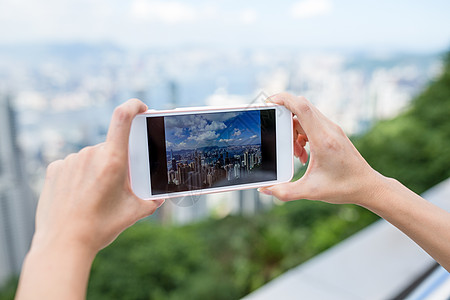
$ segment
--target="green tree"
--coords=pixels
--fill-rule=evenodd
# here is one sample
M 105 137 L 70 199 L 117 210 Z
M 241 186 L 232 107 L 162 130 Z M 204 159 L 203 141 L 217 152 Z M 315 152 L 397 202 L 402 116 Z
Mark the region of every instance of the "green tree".
M 10 300 L 14 299 L 17 286 L 18 282 L 18 278 L 15 276 L 11 278 L 10 278 L 0 290 L 0 300 Z
M 210 299 L 228 299 L 234 297 L 231 283 L 218 272 L 215 261 L 208 254 L 202 240 L 183 227 L 165 227 L 146 222 L 140 222 L 127 230 L 111 245 L 103 250 L 97 255 L 92 268 L 88 291 L 88 299 L 189 299 L 189 295 L 198 297 L 216 295 Z
M 419 95 L 411 103 L 410 108 L 400 115 L 393 119 L 379 122 L 366 134 L 355 140 L 355 145 L 368 162 L 377 170 L 384 175 L 395 178 L 416 192 L 421 193 L 450 176 L 450 51 L 444 59 L 444 66 L 442 75 L 434 81 Z

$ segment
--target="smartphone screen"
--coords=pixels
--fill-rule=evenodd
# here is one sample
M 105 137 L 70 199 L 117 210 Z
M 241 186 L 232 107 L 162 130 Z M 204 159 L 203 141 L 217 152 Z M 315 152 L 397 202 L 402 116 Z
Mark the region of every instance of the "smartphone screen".
M 277 176 L 275 109 L 260 109 L 253 110 L 188 114 L 150 117 L 146 118 L 147 126 L 151 190 L 151 194 L 155 195 L 179 192 L 201 190 L 212 188 L 276 180 Z

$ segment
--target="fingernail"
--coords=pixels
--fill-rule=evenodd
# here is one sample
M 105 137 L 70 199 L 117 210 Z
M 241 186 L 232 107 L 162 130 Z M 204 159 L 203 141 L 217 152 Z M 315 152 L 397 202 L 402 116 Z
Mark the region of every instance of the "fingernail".
M 263 188 L 259 188 L 256 190 L 259 190 L 257 191 L 266 195 L 272 195 L 272 191 L 268 189 Z

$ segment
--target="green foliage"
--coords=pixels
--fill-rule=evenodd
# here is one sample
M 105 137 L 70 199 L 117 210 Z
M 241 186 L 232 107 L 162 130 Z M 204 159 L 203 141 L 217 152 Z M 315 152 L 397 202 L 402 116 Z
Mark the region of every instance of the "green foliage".
M 163 227 L 145 222 L 141 222 L 126 231 L 110 246 L 100 252 L 93 264 L 88 292 L 88 298 L 97 299 L 186 299 L 188 295 L 200 297 L 217 293 L 216 299 L 229 299 L 232 295 L 228 292 L 231 284 L 227 278 L 223 278 L 220 273 L 216 271 L 216 266 L 210 264 L 204 243 L 194 234 L 185 228 L 169 227 Z M 211 278 L 215 278 L 215 284 L 205 285 Z
M 14 299 L 17 286 L 18 282 L 18 278 L 16 277 L 11 277 L 0 290 L 0 300 L 10 300 Z
M 88 299 L 237 299 L 249 293 L 280 274 L 333 245 L 375 220 L 375 216 L 366 210 L 353 206 L 341 206 L 305 201 L 297 201 L 278 206 L 270 211 L 249 217 L 231 216 L 218 220 L 211 219 L 195 224 L 179 227 L 164 227 L 146 222 L 141 222 L 126 231 L 110 246 L 99 253 L 93 265 L 88 292 Z
M 355 141 L 356 147 L 371 165 L 381 173 L 387 176 L 395 178 L 419 194 L 450 176 L 450 51 L 444 61 L 444 69 L 443 74 L 418 96 L 413 100 L 409 109 L 404 113 L 393 119 L 380 122 L 373 127 L 369 132 Z

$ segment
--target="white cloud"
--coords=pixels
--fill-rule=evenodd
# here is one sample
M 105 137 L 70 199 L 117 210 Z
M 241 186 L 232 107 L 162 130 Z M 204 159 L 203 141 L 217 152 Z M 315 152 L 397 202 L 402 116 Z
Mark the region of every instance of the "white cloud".
M 180 127 L 176 127 L 172 130 L 174 130 L 174 135 L 178 137 L 182 137 L 184 136 L 183 132 L 183 128 Z
M 205 126 L 204 129 L 207 130 L 211 130 L 216 131 L 214 130 L 219 130 L 227 128 L 227 126 L 222 122 L 220 122 L 212 121 L 211 124 Z
M 216 131 L 205 131 L 200 134 L 196 135 L 192 135 L 188 137 L 188 140 L 194 140 L 198 142 L 206 140 L 211 140 L 217 138 L 219 135 L 214 132 Z
M 294 18 L 303 19 L 324 15 L 331 13 L 333 6 L 331 0 L 303 0 L 293 4 L 291 10 L 291 14 Z
M 166 147 L 167 151 L 172 150 L 177 150 L 182 149 L 187 146 L 187 143 L 185 142 L 173 143 L 169 141 L 166 140 Z
M 233 135 L 233 136 L 237 136 L 241 135 L 241 131 L 237 128 L 235 128 Z
M 188 115 L 172 117 L 168 117 L 164 119 L 165 125 L 168 128 L 187 128 L 190 130 L 202 129 L 203 128 L 207 125 L 207 121 L 201 116 L 196 115 L 192 114 L 193 115 Z
M 257 138 L 257 135 L 254 135 L 250 137 L 251 139 L 256 138 Z
M 223 142 L 228 143 L 234 140 L 232 139 L 220 139 L 219 142 Z
M 167 146 L 167 142 L 166 144 L 166 148 L 168 151 L 171 150 L 177 150 L 184 149 L 187 145 L 187 143 L 185 142 L 181 142 L 176 144 L 172 143 L 171 142 L 171 146 Z
M 246 9 L 239 14 L 239 20 L 244 24 L 252 24 L 256 22 L 258 18 L 258 15 L 256 11 L 252 9 Z
M 159 21 L 165 23 L 180 23 L 192 21 L 197 18 L 197 14 L 196 10 L 192 7 L 182 2 L 174 1 L 163 1 L 135 0 L 132 4 L 130 9 L 130 13 L 131 17 L 138 20 Z

